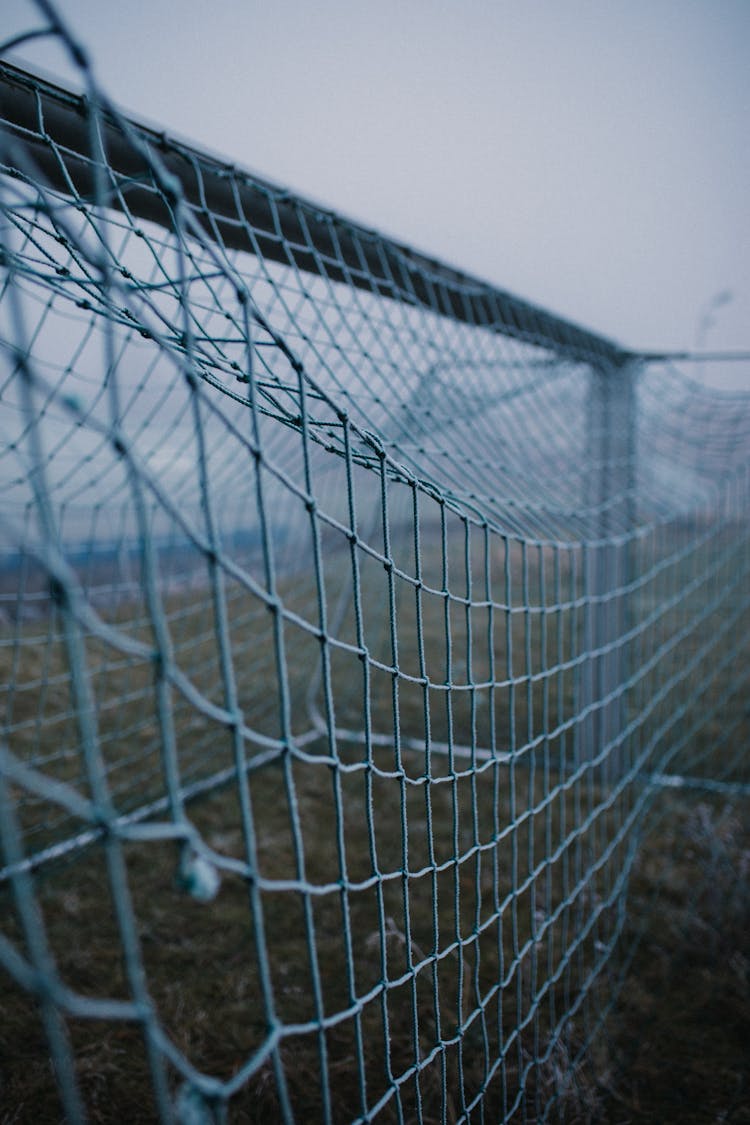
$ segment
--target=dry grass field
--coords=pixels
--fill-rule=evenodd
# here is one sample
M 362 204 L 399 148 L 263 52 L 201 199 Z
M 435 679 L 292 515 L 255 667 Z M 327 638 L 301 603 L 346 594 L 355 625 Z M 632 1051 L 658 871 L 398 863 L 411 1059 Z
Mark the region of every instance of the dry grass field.
M 653 790 L 633 772 L 640 752 L 646 772 L 659 759 L 648 740 L 690 695 L 707 720 L 698 724 L 688 702 L 663 737 L 684 747 L 671 766 L 702 761 L 706 773 L 746 752 L 748 730 L 741 692 L 725 693 L 726 676 L 695 674 L 691 690 L 676 673 L 702 652 L 703 622 L 684 634 L 678 659 L 667 649 L 658 669 L 664 700 L 627 744 L 619 787 L 603 766 L 574 760 L 575 674 L 565 663 L 581 640 L 576 598 L 559 596 L 577 584 L 575 559 L 517 550 L 495 580 L 512 583 L 516 611 L 468 610 L 405 585 L 397 600 L 402 675 L 395 703 L 388 656 L 387 582 L 373 564 L 364 610 L 374 663 L 364 690 L 362 663 L 344 647 L 331 653 L 331 686 L 340 728 L 361 727 L 364 698 L 377 739 L 369 747 L 343 738 L 333 759 L 324 736 L 310 739 L 293 755 L 256 749 L 246 765 L 246 787 L 232 773 L 231 735 L 175 693 L 171 713 L 184 781 L 199 784 L 224 770 L 224 783 L 187 804 L 187 816 L 223 874 L 217 897 L 201 902 L 186 892 L 180 845 L 171 838 L 98 842 L 47 864 L 34 876 L 40 918 L 61 980 L 81 998 L 127 1000 L 132 996 L 107 855 L 114 847 L 124 864 L 144 981 L 163 1032 L 198 1071 L 237 1086 L 217 1120 L 269 1123 L 284 1119 L 284 1096 L 295 1120 L 452 1121 L 686 1122 L 749 1121 L 745 1053 L 750 1024 L 747 876 L 750 848 L 743 798 Z M 47 612 L 5 626 L 15 754 L 88 796 L 58 614 Z M 147 660 L 116 654 L 100 635 L 84 638 L 103 754 L 116 809 L 124 814 L 163 795 L 162 727 L 154 710 L 154 670 Z M 158 1118 L 142 1029 L 137 1020 L 92 1018 L 92 1012 L 66 1018 L 79 1088 L 92 1122 L 151 1122 Z M 0 1123 L 62 1121 L 48 1046 L 35 1002 L 6 974 L 0 1007 Z M 279 702 L 270 614 L 239 589 L 227 589 L 238 691 L 253 729 L 271 740 L 278 735 Z M 178 659 L 206 698 L 221 701 L 214 604 L 205 589 L 167 595 L 164 606 Z M 293 621 L 312 614 L 310 578 L 289 580 L 285 592 L 289 708 L 295 733 L 309 725 L 308 692 L 319 641 Z M 83 828 L 57 802 L 14 789 L 25 847 L 32 851 Z M 144 605 L 125 597 L 106 606 L 107 621 L 144 640 L 150 628 Z M 448 665 L 457 691 L 426 690 L 408 678 L 420 661 L 407 639 L 418 634 L 418 617 L 431 681 Z M 516 745 L 515 756 L 418 751 L 427 722 L 434 743 L 476 744 Z M 3 935 L 23 952 L 27 945 L 9 881 L 0 887 Z M 664 644 L 677 623 L 659 617 L 640 646 Z M 735 565 L 730 558 L 694 598 L 710 598 Z M 465 567 L 477 589 L 489 571 L 481 551 Z M 722 610 L 735 650 L 745 622 Z M 513 671 L 502 690 L 482 689 L 494 660 L 494 681 Z M 342 618 L 339 637 L 350 640 L 354 625 L 350 609 Z M 180 1098 L 177 1067 L 167 1066 L 171 1097 Z M 642 708 L 648 685 L 639 682 L 632 698 Z M 162 807 L 150 819 L 163 824 L 172 815 Z M 656 585 L 642 594 L 659 603 Z
M 687 801 L 673 798 L 642 846 L 632 875 L 623 945 L 592 992 L 591 1006 L 605 1008 L 618 988 L 614 1007 L 585 1059 L 571 1066 L 580 1045 L 574 1025 L 543 1066 L 531 1071 L 528 1101 L 560 1095 L 553 1117 L 572 1122 L 750 1121 L 746 1047 L 750 1031 L 748 874 L 750 835 L 742 810 L 715 800 Z M 164 1025 L 180 1049 L 202 1070 L 228 1079 L 261 1042 L 265 1031 L 248 922 L 247 891 L 241 880 L 225 880 L 213 904 L 197 903 L 176 888 L 174 849 L 132 846 L 126 853 L 145 971 Z M 410 982 L 400 887 L 384 888 L 388 976 L 406 975 L 405 983 L 364 1007 L 358 1030 L 349 1019 L 328 1031 L 326 1044 L 334 1121 L 353 1120 L 360 1112 L 357 1030 L 364 1046 L 364 1076 L 372 1102 L 387 1089 L 386 1069 L 402 1074 L 414 1060 L 413 1004 L 417 1000 L 422 1057 L 442 1038 L 452 1040 L 460 1020 L 501 976 L 497 933 L 462 954 L 456 947 Z M 62 976 L 84 996 L 127 996 L 127 986 L 101 859 L 93 850 L 51 872 L 40 882 L 40 904 Z M 136 1025 L 72 1019 L 69 1023 L 78 1076 L 91 1121 L 154 1121 L 145 1049 Z M 60 1121 L 60 1109 L 44 1035 L 29 998 L 12 984 L 4 990 L 0 1036 L 2 1122 Z M 460 1089 L 467 1099 L 485 1083 L 488 1065 L 487 1042 L 498 1042 L 498 1017 L 490 1010 L 485 1024 L 475 1021 L 437 1066 L 423 1071 L 418 1092 L 424 1122 L 458 1119 Z M 313 1015 L 301 904 L 281 894 L 265 896 L 265 924 L 273 939 L 270 958 L 279 1018 L 295 1022 Z M 456 929 L 456 887 L 464 920 L 476 910 L 475 870 L 410 883 L 411 965 L 428 958 L 437 941 L 449 948 Z M 325 1011 L 346 1009 L 347 995 L 340 903 L 332 893 L 315 902 L 316 949 Z M 287 1038 L 281 1050 L 297 1120 L 322 1120 L 319 1059 L 315 1037 L 308 1033 Z M 375 892 L 352 895 L 351 940 L 359 995 L 375 989 L 381 976 L 381 933 Z M 280 1111 L 271 1065 L 265 1064 L 231 1102 L 231 1122 L 275 1122 Z M 534 1021 L 508 1053 L 504 1074 L 489 1085 L 484 1119 L 497 1118 L 534 1046 Z M 231 797 L 226 790 L 202 801 L 196 819 L 212 846 L 232 849 Z M 528 957 L 498 999 L 510 1035 L 518 1010 L 529 1011 L 533 969 Z M 264 839 L 273 863 L 283 868 L 289 860 L 282 815 L 270 815 Z M 379 805 L 381 864 L 398 863 L 386 848 L 400 846 L 398 828 Z M 574 964 L 545 1000 L 560 1009 L 577 980 Z M 300 785 L 300 803 L 324 824 L 326 799 Z M 417 1120 L 414 1083 L 405 1086 L 402 1107 L 405 1121 Z M 314 864 L 327 865 L 323 850 L 310 845 L 308 877 L 315 882 Z M 537 980 L 550 950 L 537 950 Z M 433 889 L 438 893 L 437 934 L 433 928 Z M 507 910 L 523 925 L 523 906 Z M 271 777 L 263 794 L 274 808 Z M 436 800 L 435 817 L 452 814 Z M 632 957 L 624 967 L 624 953 L 637 938 Z M 381 1119 L 397 1119 L 391 1104 Z M 492 877 L 479 870 L 483 889 Z M 449 1094 L 443 1106 L 443 1079 Z

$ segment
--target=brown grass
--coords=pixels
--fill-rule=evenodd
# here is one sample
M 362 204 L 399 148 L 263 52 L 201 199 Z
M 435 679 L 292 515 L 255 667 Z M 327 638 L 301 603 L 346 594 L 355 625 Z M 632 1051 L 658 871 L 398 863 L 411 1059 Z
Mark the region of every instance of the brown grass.
M 258 861 L 252 869 L 235 782 L 190 805 L 188 814 L 206 846 L 229 862 L 217 898 L 203 904 L 179 887 L 179 848 L 169 840 L 121 843 L 147 987 L 162 1026 L 177 1048 L 198 1070 L 223 1080 L 249 1073 L 227 1107 L 230 1122 L 277 1122 L 283 1114 L 277 1074 L 283 1072 L 295 1121 L 325 1120 L 324 1093 L 330 1092 L 330 1119 L 348 1123 L 387 1098 L 377 1119 L 432 1122 L 556 1119 L 575 1122 L 745 1121 L 744 1048 L 748 1027 L 747 833 L 737 809 L 672 793 L 660 799 L 631 876 L 622 952 L 642 929 L 616 1012 L 581 1057 L 613 995 L 624 952 L 609 956 L 620 926 L 618 881 L 630 864 L 631 816 L 644 790 L 632 783 L 614 800 L 599 766 L 574 776 L 569 733 L 546 738 L 514 764 L 448 757 L 393 749 L 395 715 L 404 736 L 424 741 L 426 705 L 432 738 L 485 743 L 494 722 L 499 746 L 521 745 L 575 714 L 574 674 L 521 681 L 577 648 L 582 623 L 574 610 L 525 613 L 523 603 L 551 604 L 555 581 L 576 590 L 575 560 L 531 552 L 524 562 L 516 548 L 510 562 L 513 614 L 496 613 L 490 654 L 488 610 L 449 605 L 452 680 L 463 687 L 488 675 L 492 655 L 498 680 L 512 665 L 515 689 L 455 691 L 449 712 L 445 693 L 402 681 L 394 708 L 391 674 L 373 669 L 369 695 L 375 731 L 392 739 L 371 752 L 342 740 L 335 768 L 323 740 L 307 743 L 304 755 L 275 755 L 247 772 Z M 103 847 L 97 845 L 36 875 L 36 895 L 60 976 L 79 996 L 126 999 L 130 994 Z M 162 793 L 161 732 L 154 708 L 152 663 L 118 656 L 94 635 L 85 641 L 98 715 L 101 750 L 122 812 Z M 13 751 L 88 795 L 58 619 L 53 615 L 20 623 L 26 639 L 13 666 Z M 92 1122 L 152 1122 L 156 1113 L 141 1029 L 136 1022 L 67 1019 L 78 1081 Z M 58 1121 L 62 1111 L 35 1003 L 12 980 L 0 1003 L 0 1123 Z M 720 729 L 731 730 L 736 762 L 747 727 L 739 691 L 724 700 L 719 664 L 715 675 L 671 688 L 626 753 L 642 751 L 669 715 L 681 717 L 662 737 L 686 744 L 670 769 L 702 760 L 707 771 L 719 764 Z M 227 592 L 239 697 L 257 732 L 278 738 L 279 704 L 270 613 L 239 588 Z M 180 665 L 208 698 L 222 702 L 211 600 L 193 590 L 167 598 L 165 608 Z M 172 710 L 183 777 L 194 781 L 232 763 L 230 736 L 174 695 Z M 319 642 L 290 621 L 286 624 L 290 712 L 295 734 L 309 725 L 306 693 Z M 365 631 L 371 655 L 388 663 L 387 580 L 381 564 L 366 559 Z M 340 726 L 362 724 L 362 662 L 351 652 L 332 654 L 332 686 Z M 26 797 L 18 814 L 29 851 L 59 837 L 72 827 L 49 800 Z M 444 599 L 424 593 L 421 603 L 427 672 L 437 684 L 448 657 Z M 413 645 L 418 601 L 414 588 L 403 582 L 397 589 L 401 671 L 420 673 Z M 247 1065 L 271 1033 L 261 985 L 264 955 L 280 1024 L 297 1026 L 257 1068 Z M 145 608 L 125 602 L 108 608 L 108 618 L 142 640 L 150 635 Z M 698 627 L 660 664 L 658 683 L 665 683 L 703 642 Z M 315 618 L 310 580 L 289 581 L 283 592 L 287 609 Z M 5 936 L 23 953 L 26 945 L 8 884 L 0 889 Z M 641 645 L 656 647 L 687 615 L 680 605 L 677 620 L 659 620 Z M 506 591 L 502 557 L 492 557 L 493 597 L 500 604 Z M 486 571 L 481 545 L 470 556 L 475 599 Z M 338 635 L 351 642 L 355 621 L 349 608 Z M 454 593 L 468 579 L 454 559 Z M 169 1066 L 170 1091 L 176 1098 L 181 1077 Z M 330 605 L 336 601 L 336 568 L 330 567 Z M 343 1014 L 318 1034 L 316 1020 Z M 609 844 L 612 850 L 597 872 L 590 870 Z M 646 683 L 635 691 L 635 706 L 647 699 Z M 254 898 L 252 870 L 263 880 Z

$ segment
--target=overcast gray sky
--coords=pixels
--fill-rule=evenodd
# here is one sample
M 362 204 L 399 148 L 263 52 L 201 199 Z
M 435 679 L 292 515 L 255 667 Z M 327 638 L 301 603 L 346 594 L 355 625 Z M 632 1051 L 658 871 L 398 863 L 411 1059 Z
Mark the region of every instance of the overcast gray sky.
M 693 347 L 702 319 L 707 348 L 750 348 L 750 0 L 273 0 L 61 0 L 59 8 L 92 51 L 98 76 L 114 99 L 134 114 L 207 147 L 439 257 L 636 348 Z M 39 43 L 12 54 L 68 81 L 73 73 L 62 52 Z M 8 34 L 40 21 L 30 0 L 3 0 L 3 28 Z M 713 296 L 727 289 L 734 295 L 707 322 L 704 314 Z M 748 387 L 745 365 L 735 376 Z

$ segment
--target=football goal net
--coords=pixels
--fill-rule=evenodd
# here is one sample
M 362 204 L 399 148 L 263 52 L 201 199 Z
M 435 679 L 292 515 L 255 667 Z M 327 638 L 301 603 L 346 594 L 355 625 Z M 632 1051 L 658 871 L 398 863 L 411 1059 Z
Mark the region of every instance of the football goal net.
M 84 1122 L 104 1103 L 120 1107 L 122 1120 L 306 1122 L 544 1120 L 560 1110 L 606 1007 L 628 900 L 628 878 L 649 810 L 671 786 L 747 792 L 750 394 L 709 391 L 675 361 L 636 354 L 240 169 L 123 117 L 98 86 L 70 34 L 51 29 L 79 66 L 84 97 L 0 63 L 0 669 L 0 972 L 7 1034 L 38 1051 L 26 1088 L 12 1063 L 6 1087 L 35 1112 Z

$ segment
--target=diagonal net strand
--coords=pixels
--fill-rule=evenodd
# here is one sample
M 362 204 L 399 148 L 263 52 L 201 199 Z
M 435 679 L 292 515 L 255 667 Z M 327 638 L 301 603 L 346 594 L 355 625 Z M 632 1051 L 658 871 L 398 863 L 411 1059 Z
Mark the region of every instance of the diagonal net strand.
M 127 120 L 108 102 L 75 38 L 44 0 L 45 28 L 78 65 L 85 99 L 1 62 L 0 480 L 4 494 L 0 588 L 3 730 L 0 748 L 0 965 L 14 986 L 6 1023 L 21 1037 L 40 1019 L 54 1067 L 27 1104 L 83 1122 L 103 1095 L 120 1113 L 164 1121 L 539 1121 L 564 1112 L 580 1060 L 597 1034 L 622 938 L 631 870 L 650 810 L 677 786 L 747 793 L 748 517 L 750 394 L 709 392 L 668 359 L 651 362 L 243 171 Z

